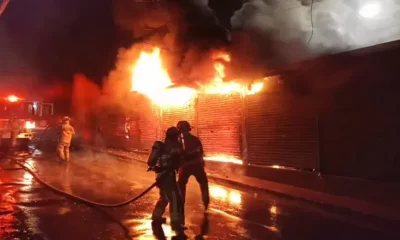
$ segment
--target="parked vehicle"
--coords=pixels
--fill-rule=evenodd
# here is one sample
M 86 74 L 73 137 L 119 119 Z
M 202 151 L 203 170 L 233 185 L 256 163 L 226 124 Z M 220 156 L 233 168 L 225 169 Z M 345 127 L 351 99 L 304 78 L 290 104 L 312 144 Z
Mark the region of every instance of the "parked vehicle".
M 0 135 L 2 144 L 6 143 L 11 137 L 11 130 L 9 126 L 9 121 L 12 116 L 14 116 L 21 122 L 21 129 L 17 137 L 17 143 L 21 146 L 25 146 L 27 145 L 41 134 L 51 122 L 55 121 L 53 114 L 54 114 L 54 107 L 53 103 L 46 103 L 35 100 L 27 99 L 14 95 L 10 95 L 5 97 L 0 98 Z

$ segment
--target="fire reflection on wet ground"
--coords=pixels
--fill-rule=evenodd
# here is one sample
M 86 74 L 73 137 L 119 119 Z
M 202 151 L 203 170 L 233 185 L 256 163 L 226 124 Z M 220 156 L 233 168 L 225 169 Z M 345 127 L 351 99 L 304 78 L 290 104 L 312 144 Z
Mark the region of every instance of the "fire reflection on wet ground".
M 153 240 L 154 238 L 151 223 L 151 216 L 152 215 L 148 214 L 141 219 L 135 219 L 129 220 L 126 222 L 131 224 L 134 225 L 133 230 L 137 237 L 134 239 L 143 240 Z M 163 223 L 162 227 L 165 237 L 169 238 L 173 236 L 173 233 L 170 226 Z
M 30 236 L 36 236 L 32 239 L 127 239 L 155 239 L 152 232 L 150 216 L 158 196 L 158 191 L 152 191 L 137 202 L 123 208 L 109 209 L 101 212 L 85 205 L 79 204 L 54 194 L 41 186 L 28 174 L 22 171 L 0 171 L 0 217 L 2 224 L 0 231 L 0 239 L 15 238 L 26 239 Z M 210 184 L 211 203 L 208 214 L 204 215 L 199 187 L 194 178 L 189 181 L 186 209 L 187 234 L 192 238 L 202 234 L 209 225 L 209 233 L 203 238 L 216 239 L 252 239 L 256 240 L 291 239 L 321 239 L 327 235 L 337 236 L 335 239 L 354 239 L 374 236 L 378 239 L 399 239 L 397 238 L 387 238 L 384 233 L 369 228 L 351 225 L 345 221 L 336 219 L 325 213 L 298 202 L 294 204 L 276 196 L 240 191 L 222 185 Z M 101 161 L 90 161 L 82 158 L 68 166 L 52 161 L 29 159 L 30 163 L 46 180 L 68 192 L 93 200 L 113 203 L 125 200 L 137 194 L 153 182 L 154 176 L 146 172 L 144 166 L 120 161 L 113 159 L 107 160 L 102 157 Z M 162 228 L 167 239 L 174 235 L 168 223 Z M 322 232 L 312 227 L 315 223 L 325 230 Z M 339 227 L 341 232 L 335 231 Z M 298 232 L 298 228 L 305 231 Z
M 14 183 L 10 181 L 10 177 L 5 174 L 4 170 L 0 170 L 0 239 L 6 239 L 12 236 L 19 236 L 21 222 L 18 218 L 18 210 L 16 207 L 17 200 L 16 197 L 17 190 L 17 186 L 24 186 L 23 181 Z M 10 168 L 15 166 L 7 166 L 3 168 Z
M 225 202 L 229 202 L 230 204 L 239 205 L 241 202 L 241 193 L 237 191 L 231 191 L 227 190 L 220 186 L 219 186 L 214 185 L 210 187 L 210 196 L 216 200 L 222 201 Z

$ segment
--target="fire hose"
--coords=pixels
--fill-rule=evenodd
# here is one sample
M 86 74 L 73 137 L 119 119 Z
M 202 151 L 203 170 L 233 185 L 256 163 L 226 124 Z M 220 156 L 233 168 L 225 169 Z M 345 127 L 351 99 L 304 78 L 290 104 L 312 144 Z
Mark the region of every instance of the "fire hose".
M 34 170 L 30 167 L 25 166 L 23 162 L 17 159 L 10 156 L 6 156 L 15 161 L 15 163 L 19 166 L 24 170 L 28 172 L 41 184 L 55 192 L 70 198 L 78 202 L 80 202 L 90 206 L 96 207 L 113 208 L 125 206 L 138 200 L 144 196 L 156 186 L 160 184 L 166 177 L 169 170 L 165 171 L 157 180 L 146 189 L 138 195 L 128 200 L 121 203 L 115 204 L 107 204 L 95 202 L 88 200 L 66 192 L 61 190 L 42 180 Z M 48 125 L 42 133 L 39 138 L 38 142 L 35 146 L 34 150 L 30 154 L 32 155 L 38 148 L 45 133 L 53 125 Z M 11 169 L 2 169 L 5 170 L 16 170 L 20 168 Z M 146 171 L 150 171 L 149 169 Z
M 33 153 L 37 150 L 38 146 L 40 146 L 41 141 L 43 136 L 44 136 L 44 133 L 46 133 L 48 129 L 53 125 L 49 124 L 41 134 L 39 138 L 39 140 L 37 144 L 36 144 L 34 149 L 33 150 L 30 154 L 33 155 Z
M 42 180 L 40 178 L 35 172 L 32 168 L 25 166 L 23 162 L 9 156 L 12 159 L 24 170 L 28 172 L 40 183 L 53 191 L 65 196 L 71 198 L 76 201 L 92 206 L 97 207 L 112 208 L 121 207 L 127 205 L 136 201 L 140 199 L 155 187 L 161 183 L 162 183 L 170 171 L 175 171 L 173 170 L 165 170 L 158 179 L 146 189 L 138 195 L 126 201 L 116 204 L 107 204 L 95 202 L 88 200 L 66 192 L 61 190 Z M 30 154 L 32 155 L 36 151 L 38 146 L 40 146 L 41 141 L 44 135 L 47 131 L 52 125 L 48 125 L 42 133 L 39 138 L 39 140 L 34 149 Z M 195 150 L 187 155 L 188 156 L 199 152 Z M 147 171 L 151 171 L 150 167 Z M 191 163 L 187 165 L 194 164 Z
M 14 159 L 15 160 L 16 160 L 16 164 L 20 166 L 23 169 L 28 172 L 40 183 L 46 187 L 54 191 L 55 192 L 70 198 L 78 202 L 80 202 L 90 206 L 96 207 L 113 208 L 125 206 L 138 200 L 145 195 L 161 182 L 162 182 L 167 174 L 164 174 L 151 185 L 141 193 L 133 198 L 130 199 L 121 203 L 115 204 L 107 204 L 95 202 L 91 201 L 63 191 L 40 179 L 40 178 L 35 172 L 35 171 L 28 167 L 23 164 L 23 163 Z

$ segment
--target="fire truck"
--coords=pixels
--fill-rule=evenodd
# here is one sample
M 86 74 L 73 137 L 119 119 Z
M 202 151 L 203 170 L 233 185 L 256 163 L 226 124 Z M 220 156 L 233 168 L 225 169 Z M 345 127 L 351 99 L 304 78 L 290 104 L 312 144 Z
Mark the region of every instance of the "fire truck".
M 0 98 L 0 126 L 1 144 L 8 141 L 4 141 L 11 138 L 11 130 L 9 125 L 9 121 L 12 116 L 16 116 L 20 121 L 23 127 L 17 137 L 18 144 L 21 146 L 26 146 L 36 137 L 43 132 L 51 121 L 53 121 L 54 109 L 54 104 L 30 99 L 25 99 L 22 97 L 14 95 L 11 95 Z

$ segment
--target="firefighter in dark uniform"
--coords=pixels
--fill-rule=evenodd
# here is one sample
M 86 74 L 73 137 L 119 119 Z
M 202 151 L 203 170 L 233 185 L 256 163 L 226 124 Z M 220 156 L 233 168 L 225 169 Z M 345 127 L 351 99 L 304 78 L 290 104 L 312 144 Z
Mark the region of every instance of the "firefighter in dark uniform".
M 208 179 L 205 170 L 205 166 L 203 156 L 204 154 L 202 144 L 199 138 L 195 136 L 190 133 L 191 129 L 190 124 L 186 121 L 178 121 L 177 127 L 180 133 L 180 141 L 184 150 L 184 162 L 182 166 L 179 170 L 178 179 L 178 183 L 181 194 L 182 195 L 183 205 L 185 204 L 186 190 L 186 186 L 191 175 L 193 175 L 196 179 L 200 186 L 202 196 L 202 200 L 206 211 L 208 209 L 209 201 L 209 190 Z
M 160 141 L 156 141 L 153 145 L 148 161 L 149 170 L 156 172 L 157 176 L 159 190 L 160 195 L 152 215 L 152 227 L 155 228 L 165 222 L 165 218 L 162 217 L 169 203 L 170 211 L 171 227 L 176 233 L 178 237 L 184 237 L 183 217 L 182 208 L 183 210 L 183 205 L 176 179 L 176 173 L 181 164 L 182 151 L 182 147 L 178 140 L 179 132 L 176 127 L 171 127 L 166 131 L 166 135 L 164 143 Z

